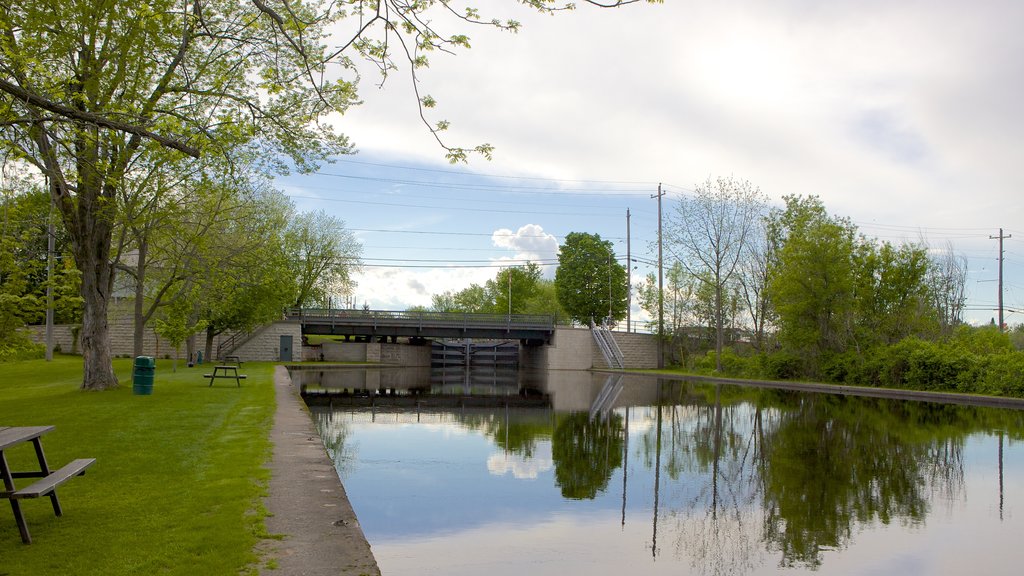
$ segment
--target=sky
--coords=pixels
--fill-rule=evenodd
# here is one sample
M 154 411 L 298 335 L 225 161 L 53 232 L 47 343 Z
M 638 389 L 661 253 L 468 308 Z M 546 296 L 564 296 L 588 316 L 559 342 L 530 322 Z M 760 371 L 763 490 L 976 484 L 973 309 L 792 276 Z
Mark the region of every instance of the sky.
M 1024 323 L 1024 133 L 1024 34 L 1024 3 L 1017 0 L 831 1 L 800 0 L 699 2 L 676 0 L 604 10 L 581 3 L 575 11 L 545 17 L 512 2 L 477 2 L 483 16 L 519 19 L 523 28 L 516 34 L 450 22 L 437 12 L 433 23 L 443 31 L 468 34 L 473 48 L 451 55 L 435 52 L 418 80 L 419 92 L 438 101 L 427 117 L 452 123 L 444 138 L 452 146 L 494 145 L 493 160 L 476 157 L 453 167 L 420 119 L 413 85 L 405 69 L 392 74 L 383 85 L 373 70 L 364 69 L 360 83 L 361 103 L 333 121 L 352 140 L 357 150 L 312 174 L 281 177 L 275 183 L 303 210 L 324 210 L 341 218 L 363 245 L 364 268 L 356 277 L 355 303 L 377 309 L 401 310 L 413 305 L 430 306 L 431 295 L 490 280 L 502 266 L 556 262 L 558 245 L 570 231 L 594 233 L 612 241 L 621 263 L 633 256 L 633 284 L 654 269 L 659 182 L 666 216 L 679 198 L 710 178 L 731 177 L 752 182 L 777 206 L 785 195 L 818 195 L 832 215 L 849 217 L 865 236 L 898 243 L 923 241 L 935 252 L 951 248 L 969 260 L 967 321 L 983 323 L 996 316 L 1000 228 L 1004 236 L 1004 305 L 1008 324 Z

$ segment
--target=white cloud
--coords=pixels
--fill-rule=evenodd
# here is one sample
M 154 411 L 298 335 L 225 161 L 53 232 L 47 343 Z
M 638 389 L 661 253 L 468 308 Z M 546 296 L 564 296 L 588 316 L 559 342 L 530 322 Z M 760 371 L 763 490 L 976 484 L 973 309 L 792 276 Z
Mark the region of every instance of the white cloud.
M 532 262 L 543 264 L 542 268 L 546 271 L 553 270 L 554 266 L 549 264 L 557 259 L 559 248 L 558 240 L 554 235 L 544 232 L 543 227 L 535 224 L 526 224 L 514 232 L 510 229 L 504 228 L 495 231 L 491 236 L 494 247 L 510 250 L 514 252 L 513 257 L 502 256 L 496 261 L 501 262 L 510 260 L 521 261 L 528 260 Z
M 554 17 L 539 17 L 520 6 L 487 6 L 524 23 L 520 34 L 508 35 L 485 29 L 471 30 L 473 49 L 454 56 L 433 54 L 430 68 L 422 70 L 420 89 L 437 98 L 436 118 L 453 122 L 446 136 L 455 145 L 494 144 L 494 162 L 471 161 L 473 170 L 569 179 L 663 182 L 688 187 L 710 176 L 730 175 L 749 180 L 777 201 L 785 194 L 818 194 L 833 214 L 850 217 L 858 224 L 888 224 L 948 231 L 931 235 L 936 243 L 952 237 L 958 249 L 990 256 L 995 244 L 987 237 L 1024 219 L 1024 204 L 1016 200 L 1024 186 L 1024 119 L 1018 100 L 1024 86 L 1024 38 L 1016 24 L 1024 20 L 1024 3 L 1014 0 L 990 0 L 980 3 L 945 0 L 923 3 L 784 0 L 768 4 L 752 0 L 723 3 L 638 4 L 617 10 L 580 9 Z M 443 164 L 443 154 L 419 120 L 407 80 L 396 73 L 382 91 L 375 88 L 372 73 L 367 73 L 361 89 L 365 104 L 352 109 L 338 122 L 362 149 L 390 158 Z M 507 227 L 491 241 L 504 250 L 490 259 L 550 258 L 558 252 L 554 238 L 528 242 L 526 227 Z M 494 271 L 407 272 L 431 292 L 467 286 L 466 280 L 485 281 Z M 373 291 L 376 298 L 393 289 L 421 302 L 423 297 L 401 282 Z M 978 302 L 995 301 L 987 292 Z M 455 223 L 466 228 L 482 222 Z M 592 232 L 609 233 L 595 224 Z
M 494 453 L 489 456 L 487 462 L 488 471 L 493 475 L 500 476 L 511 473 L 517 479 L 537 479 L 540 473 L 553 469 L 553 461 L 550 456 L 550 445 L 547 443 L 547 457 L 535 456 L 526 459 L 522 455 L 511 453 Z

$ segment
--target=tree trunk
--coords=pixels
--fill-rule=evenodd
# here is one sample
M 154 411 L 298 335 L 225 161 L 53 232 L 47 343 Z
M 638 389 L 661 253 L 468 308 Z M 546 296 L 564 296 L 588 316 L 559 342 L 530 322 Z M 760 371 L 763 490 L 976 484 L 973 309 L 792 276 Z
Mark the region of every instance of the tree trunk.
M 148 249 L 148 241 L 143 237 L 138 243 L 137 252 L 137 263 L 135 281 L 135 297 L 133 319 L 133 357 L 144 356 L 144 343 L 146 318 L 144 313 L 145 295 L 145 285 L 146 261 Z
M 213 350 L 213 342 L 216 335 L 215 329 L 211 326 L 206 329 L 205 350 L 205 358 L 212 362 Z
M 113 266 L 109 259 L 110 236 L 101 234 L 93 235 L 92 242 L 83 242 L 84 246 L 76 246 L 76 258 L 82 274 L 81 295 L 84 301 L 81 336 L 83 361 L 83 381 L 81 386 L 82 390 L 102 390 L 118 387 L 118 381 L 113 369 L 108 321 L 108 307 L 112 288 Z

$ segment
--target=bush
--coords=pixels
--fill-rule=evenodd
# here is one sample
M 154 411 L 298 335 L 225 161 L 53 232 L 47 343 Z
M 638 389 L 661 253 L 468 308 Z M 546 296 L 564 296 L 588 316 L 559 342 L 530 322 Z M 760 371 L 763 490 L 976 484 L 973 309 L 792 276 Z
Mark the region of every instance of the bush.
M 1024 397 L 1024 352 L 1010 352 L 1003 354 L 993 355 L 984 359 L 979 379 L 975 387 L 977 392 L 991 395 Z
M 34 343 L 28 336 L 18 331 L 14 331 L 0 338 L 0 361 L 6 362 L 24 360 L 39 359 L 45 357 L 45 345 Z
M 769 379 L 780 380 L 788 380 L 797 378 L 803 374 L 803 363 L 800 358 L 795 355 L 785 352 L 777 352 L 763 357 L 762 363 L 764 376 Z

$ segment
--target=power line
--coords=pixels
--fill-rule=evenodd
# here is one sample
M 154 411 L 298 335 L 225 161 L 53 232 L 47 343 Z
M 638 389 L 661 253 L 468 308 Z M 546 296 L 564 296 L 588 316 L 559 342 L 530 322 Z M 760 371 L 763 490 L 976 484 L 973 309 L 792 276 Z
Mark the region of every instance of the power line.
M 602 184 L 621 184 L 653 186 L 657 183 L 642 181 L 624 181 L 580 179 L 562 179 L 543 177 L 536 177 L 494 174 L 490 173 L 466 172 L 450 169 L 428 168 L 404 166 L 391 164 L 370 162 L 346 159 L 337 159 L 338 162 L 353 164 L 423 172 L 463 175 L 474 177 L 499 178 L 525 180 L 531 180 L 561 182 L 595 183 Z

